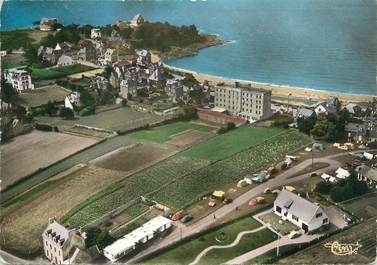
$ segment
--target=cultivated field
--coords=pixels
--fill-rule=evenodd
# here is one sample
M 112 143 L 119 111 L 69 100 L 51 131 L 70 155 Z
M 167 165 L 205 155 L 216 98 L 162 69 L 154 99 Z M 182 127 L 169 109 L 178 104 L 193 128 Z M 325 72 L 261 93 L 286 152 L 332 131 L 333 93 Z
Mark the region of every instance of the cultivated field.
M 121 148 L 103 156 L 96 159 L 92 162 L 95 166 L 119 171 L 133 171 L 149 165 L 155 162 L 165 159 L 169 156 L 173 154 L 175 150 L 164 145 L 159 145 L 152 143 L 148 143 L 144 142 L 134 144 Z
M 38 252 L 41 248 L 41 234 L 47 223 L 49 218 L 56 216 L 58 219 L 62 216 L 75 205 L 113 183 L 123 178 L 124 173 L 95 167 L 87 167 L 83 169 L 75 172 L 58 180 L 50 180 L 41 184 L 46 186 L 37 192 L 32 190 L 28 191 L 24 196 L 13 204 L 1 209 L 1 216 L 0 221 L 1 231 L 1 247 L 7 249 L 12 250 L 16 253 L 26 255 Z M 50 181 L 54 181 L 53 185 L 45 185 Z
M 198 145 L 182 153 L 183 156 L 188 156 L 196 158 L 203 159 L 214 162 L 223 159 L 239 152 L 246 149 L 254 146 L 272 137 L 273 136 L 283 132 L 285 130 L 278 128 L 274 128 L 251 126 L 242 126 L 242 127 L 224 134 L 218 136 L 200 145 Z
M 32 173 L 40 168 L 45 167 L 80 150 L 96 143 L 96 140 L 67 134 L 59 133 L 43 132 L 35 130 L 31 133 L 19 136 L 13 139 L 12 141 L 1 146 L 2 158 L 1 164 L 2 188 L 3 189 L 27 175 Z
M 173 156 L 139 172 L 117 183 L 115 183 L 86 201 L 82 202 L 73 209 L 65 216 L 64 221 L 76 225 L 83 226 L 93 221 L 109 212 L 138 198 L 141 196 L 157 190 L 166 185 L 176 178 L 181 177 L 195 170 L 207 165 L 207 161 L 184 157 L 177 157 Z
M 189 130 L 175 135 L 171 137 L 172 138 L 164 143 L 175 146 L 178 148 L 186 148 L 207 140 L 214 136 L 214 134 L 213 133 L 205 132 L 194 130 Z
M 309 143 L 310 139 L 306 136 L 295 131 L 288 131 L 271 138 L 258 145 L 236 154 L 225 159 L 209 165 L 187 175 L 181 178 L 176 178 L 175 181 L 161 189 L 151 197 L 160 203 L 166 205 L 174 210 L 180 209 L 191 204 L 215 189 L 239 180 L 244 176 L 249 174 L 256 173 L 260 170 L 283 160 L 286 154 L 291 152 Z M 182 156 L 187 152 L 183 152 L 177 156 Z M 196 146 L 191 149 L 196 149 Z
M 195 124 L 187 122 L 177 122 L 165 125 L 156 127 L 149 129 L 135 132 L 128 135 L 132 138 L 153 141 L 153 142 L 162 143 L 168 141 L 173 138 L 178 137 L 181 133 L 186 132 L 193 130 L 201 132 L 210 132 L 214 130 L 214 128 Z
M 19 104 L 25 107 L 32 107 L 32 108 L 47 104 L 49 102 L 47 101 L 56 102 L 63 102 L 65 98 L 71 92 L 66 89 L 60 86 L 53 84 L 55 85 L 50 85 L 41 87 L 35 90 L 25 93 L 19 94 L 17 97 L 17 104 Z
M 68 127 L 72 127 L 74 124 L 78 124 L 93 127 L 100 128 L 111 131 L 116 131 L 123 132 L 137 128 L 145 126 L 152 123 L 159 122 L 163 120 L 163 118 L 154 114 L 139 112 L 126 107 L 116 109 L 102 112 L 97 114 L 88 116 L 80 117 L 74 120 L 63 120 L 60 118 L 43 116 L 36 119 L 38 122 L 47 124 L 58 127 L 63 129 Z

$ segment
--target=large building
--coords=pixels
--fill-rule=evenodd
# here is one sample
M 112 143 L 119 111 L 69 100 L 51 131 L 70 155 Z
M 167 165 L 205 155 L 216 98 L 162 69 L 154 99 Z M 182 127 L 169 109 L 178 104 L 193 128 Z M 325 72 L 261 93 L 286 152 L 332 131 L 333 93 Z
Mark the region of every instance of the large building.
M 323 209 L 318 205 L 307 200 L 292 192 L 283 189 L 279 194 L 274 203 L 274 212 L 284 220 L 287 220 L 297 226 L 301 229 L 306 233 L 312 233 L 322 229 L 329 225 L 329 219 Z
M 75 229 L 71 229 L 60 224 L 53 218 L 44 231 L 42 235 L 44 251 L 45 256 L 49 259 L 52 264 L 69 264 L 73 263 L 75 258 L 80 250 L 85 249 L 85 236 Z
M 235 86 L 217 86 L 215 89 L 215 94 L 214 103 L 215 107 L 225 108 L 230 114 L 243 118 L 251 122 L 259 120 L 271 116 L 271 92 L 265 90 L 248 87 L 242 87 L 236 82 Z
M 120 259 L 134 250 L 141 245 L 146 243 L 155 237 L 159 234 L 169 229 L 172 225 L 171 220 L 162 216 L 159 216 L 152 219 L 148 222 L 144 224 L 110 245 L 104 248 L 103 253 L 105 257 L 114 262 Z
M 32 83 L 31 76 L 27 71 L 20 69 L 19 69 L 13 68 L 15 69 L 10 69 L 5 71 L 5 81 L 12 85 L 13 88 L 17 90 L 17 92 L 23 92 L 25 91 L 34 89 L 34 85 Z

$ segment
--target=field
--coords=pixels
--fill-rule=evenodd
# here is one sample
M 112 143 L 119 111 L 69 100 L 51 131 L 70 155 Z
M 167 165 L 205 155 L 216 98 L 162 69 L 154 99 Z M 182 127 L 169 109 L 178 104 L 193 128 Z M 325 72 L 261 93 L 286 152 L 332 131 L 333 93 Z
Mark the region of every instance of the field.
M 64 218 L 65 222 L 80 226 L 86 225 L 107 213 L 140 197 L 141 196 L 157 190 L 168 183 L 173 179 L 190 173 L 192 170 L 200 168 L 208 164 L 207 162 L 201 160 L 189 158 L 178 158 L 173 156 L 139 172 L 119 182 L 115 183 L 86 201 L 84 201 L 74 207 Z
M 85 65 L 77 64 L 76 65 L 72 65 L 55 68 L 48 69 L 46 68 L 32 68 L 32 72 L 31 75 L 33 79 L 38 80 L 42 80 L 55 79 L 64 77 L 68 75 L 84 72 L 91 70 L 93 70 L 93 68 Z
M 24 199 L 17 200 L 11 205 L 2 208 L 0 221 L 1 231 L 1 247 L 22 255 L 34 254 L 41 250 L 41 234 L 47 223 L 48 219 L 55 216 L 59 218 L 75 205 L 98 192 L 112 183 L 121 179 L 125 176 L 120 172 L 93 167 L 87 167 L 82 169 L 57 180 L 53 179 L 43 183 L 44 187 L 41 190 L 36 187 L 37 191 L 33 189 L 24 194 Z M 51 185 L 45 184 L 52 181 Z
M 165 159 L 169 156 L 174 153 L 174 149 L 161 145 L 157 145 L 153 143 L 146 143 L 145 142 L 131 145 L 117 150 L 101 157 L 92 162 L 95 166 L 114 170 L 121 171 L 133 171 L 139 169 L 157 161 Z
M 64 102 L 65 97 L 69 94 L 70 94 L 70 91 L 59 86 L 54 84 L 55 85 L 50 85 L 38 88 L 38 89 L 25 93 L 19 94 L 16 99 L 17 103 L 25 107 L 30 107 L 32 108 L 47 104 L 49 102 L 47 101 L 56 102 Z
M 375 218 L 371 218 L 371 219 L 333 236 L 332 236 L 324 241 L 278 261 L 279 264 L 299 264 L 308 263 L 308 261 L 314 261 L 319 264 L 372 264 L 376 258 L 376 231 L 377 227 Z M 324 248 L 324 243 L 337 241 L 340 243 L 353 244 L 359 241 L 362 246 L 358 250 L 357 254 L 341 256 L 339 256 L 332 254 L 329 248 Z
M 349 212 L 355 215 L 360 218 L 367 219 L 374 217 L 377 217 L 377 193 L 375 192 L 362 197 L 357 198 L 349 200 L 345 202 L 342 202 L 341 205 Z
M 263 143 L 236 154 L 225 159 L 209 165 L 187 175 L 182 178 L 178 178 L 172 183 L 164 187 L 152 196 L 152 199 L 175 210 L 183 208 L 191 204 L 215 189 L 239 180 L 245 175 L 255 173 L 264 168 L 283 160 L 286 154 L 295 150 L 310 142 L 310 139 L 302 134 L 295 131 L 287 131 L 287 132 L 271 138 Z M 182 156 L 186 152 L 184 151 L 177 156 Z
M 59 133 L 44 132 L 38 131 L 33 131 L 31 133 L 19 136 L 14 139 L 10 142 L 1 146 L 2 158 L 2 166 L 1 170 L 2 178 L 2 187 L 3 189 L 27 175 L 32 173 L 40 168 L 45 167 L 78 151 L 96 143 L 96 140 L 82 137 Z
M 174 264 L 183 265 L 188 264 L 193 261 L 198 254 L 203 250 L 208 247 L 214 245 L 227 245 L 233 242 L 236 237 L 240 232 L 245 231 L 252 230 L 260 227 L 260 223 L 259 223 L 254 219 L 250 217 L 245 217 L 230 223 L 203 234 L 193 239 L 177 245 L 172 248 L 162 252 L 142 262 L 146 264 Z M 219 242 L 215 239 L 222 233 L 226 235 L 223 240 Z M 221 264 L 219 263 L 211 263 L 214 264 Z
M 188 122 L 177 122 L 165 125 L 156 127 L 149 129 L 128 134 L 131 138 L 147 140 L 159 143 L 162 143 L 167 141 L 173 137 L 177 134 L 190 130 L 193 130 L 203 132 L 210 132 L 214 130 L 213 128 L 200 125 L 193 124 Z
M 224 134 L 218 136 L 202 144 L 188 150 L 182 153 L 183 156 L 188 156 L 196 158 L 203 159 L 213 162 L 220 160 L 235 154 L 241 151 L 259 144 L 264 141 L 279 133 L 283 132 L 283 129 L 277 128 L 272 128 L 252 126 L 242 126 L 242 127 Z
M 178 134 L 174 136 L 169 140 L 164 143 L 171 145 L 172 145 L 178 148 L 185 148 L 196 145 L 197 144 L 201 142 L 204 142 L 214 136 L 215 134 L 212 133 L 195 130 L 189 130 Z
M 138 112 L 126 107 L 112 110 L 101 112 L 94 115 L 79 117 L 74 120 L 63 120 L 57 117 L 51 117 L 45 116 L 36 118 L 37 122 L 48 124 L 62 128 L 72 127 L 74 124 L 78 124 L 92 127 L 101 128 L 111 131 L 116 131 L 123 132 L 137 128 L 145 126 L 152 123 L 158 122 L 163 120 L 163 118 L 159 116 L 153 114 Z

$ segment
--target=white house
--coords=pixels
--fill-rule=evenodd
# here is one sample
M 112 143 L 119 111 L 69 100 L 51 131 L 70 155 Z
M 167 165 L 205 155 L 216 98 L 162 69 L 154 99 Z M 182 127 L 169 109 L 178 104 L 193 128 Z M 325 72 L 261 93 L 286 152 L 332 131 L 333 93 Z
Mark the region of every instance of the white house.
M 336 173 L 336 178 L 343 179 L 348 178 L 350 176 L 350 172 L 340 167 L 340 168 L 337 169 L 335 173 Z
M 296 194 L 283 189 L 279 194 L 276 199 L 274 203 L 274 212 L 284 220 L 288 220 L 295 225 L 304 230 L 305 233 L 312 233 L 316 231 L 324 229 L 325 227 L 329 225 L 329 219 L 325 212 L 320 206 L 305 199 L 301 197 Z
M 105 257 L 114 262 L 120 259 L 137 248 L 138 246 L 143 244 L 154 238 L 158 234 L 165 231 L 172 226 L 171 220 L 162 216 L 159 216 L 152 219 L 148 222 L 144 224 L 140 227 L 134 230 L 130 233 L 124 236 L 110 245 L 104 248 L 103 253 Z
M 94 28 L 92 29 L 91 30 L 91 39 L 96 39 L 101 38 L 101 32 L 99 28 Z
M 104 60 L 108 63 L 112 63 L 116 61 L 117 60 L 117 56 L 114 49 L 112 49 L 108 48 L 105 53 L 104 56 Z
M 61 55 L 63 56 L 60 56 L 57 62 L 57 65 L 58 67 L 71 65 L 78 63 L 76 62 L 78 61 L 71 56 L 65 55 Z
M 326 104 L 320 104 L 315 108 L 315 112 L 317 115 L 322 114 L 327 114 L 328 112 L 328 110 L 326 106 L 324 105 Z
M 130 22 L 130 26 L 133 27 L 137 27 L 144 23 L 144 21 L 145 21 L 143 16 L 141 14 L 137 14 L 137 15 L 133 17 L 133 18 Z
M 23 92 L 26 90 L 32 90 L 34 89 L 34 85 L 32 83 L 31 76 L 27 71 L 20 69 L 12 68 L 14 69 L 9 69 L 5 71 L 4 76 L 7 83 L 11 84 L 13 88 L 17 90 L 17 92 Z
M 76 105 L 76 107 L 80 106 L 81 103 L 80 98 L 80 93 L 76 91 L 71 93 L 65 97 L 65 108 L 69 108 L 73 110 Z
M 151 63 L 151 56 L 150 52 L 144 49 L 142 50 L 137 50 L 136 52 L 138 56 L 137 61 L 137 63 L 142 65 L 146 65 Z

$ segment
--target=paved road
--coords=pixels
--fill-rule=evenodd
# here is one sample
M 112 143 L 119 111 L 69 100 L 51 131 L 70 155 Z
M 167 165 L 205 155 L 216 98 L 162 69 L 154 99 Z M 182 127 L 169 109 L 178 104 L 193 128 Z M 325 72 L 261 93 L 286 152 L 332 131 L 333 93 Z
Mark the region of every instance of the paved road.
M 205 230 L 208 229 L 211 224 L 218 219 L 224 217 L 231 212 L 238 206 L 238 207 L 249 201 L 251 199 L 263 193 L 266 188 L 270 188 L 271 189 L 294 182 L 309 178 L 310 174 L 308 173 L 295 177 L 296 174 L 311 166 L 312 162 L 312 159 L 308 159 L 289 169 L 275 177 L 261 184 L 247 192 L 237 198 L 230 204 L 225 205 L 217 210 L 212 214 L 189 226 L 185 226 L 177 224 L 179 228 L 174 230 L 172 233 L 147 249 L 141 252 L 133 258 L 128 261 L 128 263 L 135 262 L 150 254 L 160 250 L 181 240 Z M 348 155 L 348 152 L 344 152 L 321 158 L 315 158 L 313 163 L 326 163 L 330 165 L 315 172 L 321 173 L 328 172 L 336 169 L 341 166 L 340 162 L 333 159 L 335 158 Z M 214 220 L 214 215 L 216 216 L 216 220 Z
M 265 228 L 265 226 L 262 226 L 253 230 L 245 231 L 239 233 L 236 238 L 231 244 L 225 245 L 214 245 L 209 247 L 205 249 L 201 252 L 199 254 L 195 259 L 194 261 L 189 264 L 190 265 L 195 265 L 199 262 L 201 258 L 207 254 L 207 253 L 213 249 L 224 249 L 233 247 L 237 245 L 244 235 L 251 234 L 259 231 Z

